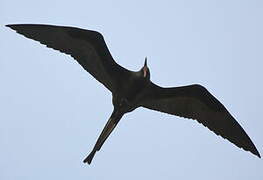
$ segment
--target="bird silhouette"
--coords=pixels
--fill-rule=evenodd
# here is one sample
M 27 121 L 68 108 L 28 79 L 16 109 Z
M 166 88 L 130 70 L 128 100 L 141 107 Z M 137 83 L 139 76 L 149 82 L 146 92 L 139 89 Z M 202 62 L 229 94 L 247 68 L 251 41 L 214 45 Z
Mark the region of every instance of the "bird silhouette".
M 115 62 L 110 53 L 107 47 L 103 37 L 99 32 L 72 27 L 50 25 L 32 24 L 15 24 L 11 25 L 5 25 L 28 38 L 38 41 L 46 46 L 70 55 L 88 72 L 108 89 L 112 94 L 112 101 L 114 108 L 112 113 L 109 119 L 99 137 L 93 149 L 83 162 L 90 164 L 96 152 L 99 151 L 106 140 L 117 125 L 124 114 L 132 111 L 139 107 L 142 107 L 174 115 L 196 120 L 201 123 L 215 133 L 227 139 L 238 147 L 248 151 L 259 157 L 260 155 L 254 144 L 244 130 L 227 110 L 207 89 L 202 86 L 197 84 L 179 87 L 165 88 L 154 84 L 150 79 L 150 71 L 147 65 L 147 59 L 145 59 L 144 65 L 140 70 L 135 72 L 126 69 Z

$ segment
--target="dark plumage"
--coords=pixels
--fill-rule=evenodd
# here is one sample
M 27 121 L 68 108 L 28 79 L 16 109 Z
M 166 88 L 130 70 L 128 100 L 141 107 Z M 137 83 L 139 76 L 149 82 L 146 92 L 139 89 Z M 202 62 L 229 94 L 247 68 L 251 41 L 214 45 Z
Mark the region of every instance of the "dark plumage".
M 170 88 L 163 88 L 156 85 L 150 81 L 150 73 L 146 59 L 144 66 L 137 72 L 130 71 L 117 64 L 112 57 L 101 34 L 95 31 L 86 30 L 72 27 L 68 27 L 48 25 L 20 24 L 6 26 L 29 38 L 37 41 L 49 47 L 70 55 L 88 72 L 108 89 L 112 92 L 112 101 L 114 108 L 112 114 L 97 141 L 93 149 L 84 162 L 90 164 L 95 154 L 101 147 L 125 113 L 132 111 L 138 107 L 143 107 L 162 112 L 187 118 L 194 119 L 201 123 L 217 134 L 227 139 L 237 146 L 254 154 L 260 158 L 260 155 L 252 141 L 243 129 L 233 117 L 221 103 L 201 85 L 194 85 Z

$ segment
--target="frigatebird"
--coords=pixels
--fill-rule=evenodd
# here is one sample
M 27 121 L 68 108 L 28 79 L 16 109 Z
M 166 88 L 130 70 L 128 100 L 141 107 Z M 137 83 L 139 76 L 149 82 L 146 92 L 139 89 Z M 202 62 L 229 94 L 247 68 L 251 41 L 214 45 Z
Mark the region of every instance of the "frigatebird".
M 93 149 L 83 162 L 90 164 L 96 152 L 99 151 L 106 140 L 117 125 L 124 114 L 132 111 L 139 107 L 142 107 L 174 115 L 196 120 L 201 123 L 215 133 L 227 139 L 238 147 L 242 148 L 247 151 L 249 151 L 260 158 L 260 154 L 251 140 L 244 130 L 223 105 L 204 87 L 198 84 L 178 87 L 167 88 L 161 87 L 153 83 L 150 79 L 150 71 L 147 65 L 147 58 L 144 65 L 140 70 L 135 72 L 126 69 L 115 62 L 109 51 L 101 33 L 94 31 L 71 27 L 35 24 L 15 24 L 11 25 L 5 25 L 28 38 L 38 41 L 46 46 L 72 56 L 81 66 L 108 89 L 112 94 L 112 103 L 114 107 L 111 115 L 97 141 Z

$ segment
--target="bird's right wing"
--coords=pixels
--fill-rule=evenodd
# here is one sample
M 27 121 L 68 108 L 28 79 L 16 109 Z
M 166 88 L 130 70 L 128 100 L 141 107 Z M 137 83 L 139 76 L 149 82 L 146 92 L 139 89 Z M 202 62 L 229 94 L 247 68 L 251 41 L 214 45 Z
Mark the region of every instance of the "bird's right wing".
M 23 35 L 28 38 L 38 41 L 42 44 L 59 51 L 70 55 L 77 60 L 80 65 L 94 77 L 112 92 L 116 91 L 117 84 L 118 82 L 118 78 L 123 76 L 129 72 L 127 70 L 116 63 L 112 57 L 101 34 L 95 31 L 81 29 L 79 28 L 59 26 L 50 25 L 28 24 L 14 24 L 12 25 L 6 25 L 18 33 Z
M 170 114 L 192 119 L 196 120 L 204 125 L 217 134 L 227 139 L 234 144 L 239 147 L 251 152 L 259 157 L 261 157 L 255 146 L 249 137 L 243 129 L 233 117 L 221 103 L 210 93 L 202 86 L 198 85 L 193 85 L 180 87 L 170 88 L 163 88 L 151 83 L 144 100 L 141 105 L 146 108 L 163 112 Z

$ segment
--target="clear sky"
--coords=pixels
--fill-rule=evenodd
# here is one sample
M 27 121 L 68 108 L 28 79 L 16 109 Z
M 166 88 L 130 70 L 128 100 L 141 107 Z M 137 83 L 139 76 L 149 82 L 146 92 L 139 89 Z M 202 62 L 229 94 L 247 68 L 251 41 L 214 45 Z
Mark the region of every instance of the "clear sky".
M 30 0 L 26 1 L 0 0 L 0 32 L 1 36 L 0 75 L 0 180 L 24 179 L 28 180 L 67 179 L 88 180 L 133 179 L 185 179 L 220 180 L 224 179 L 263 180 L 263 160 L 235 146 L 207 129 L 195 121 L 164 114 L 141 108 L 124 116 L 114 132 L 94 158 L 91 167 L 81 162 L 91 150 L 112 111 L 110 92 L 85 71 L 70 57 L 41 45 L 37 42 L 27 39 L 4 26 L 5 24 L 20 23 L 38 23 L 75 26 L 98 31 L 102 33 L 113 56 L 118 63 L 132 70 L 140 70 L 147 55 L 152 81 L 162 86 L 178 86 L 198 83 L 204 86 L 223 103 L 251 137 L 259 151 L 263 156 L 263 121 L 262 117 L 263 85 L 263 33 L 263 0 L 230 0 L 134 1 L 100 1 Z

